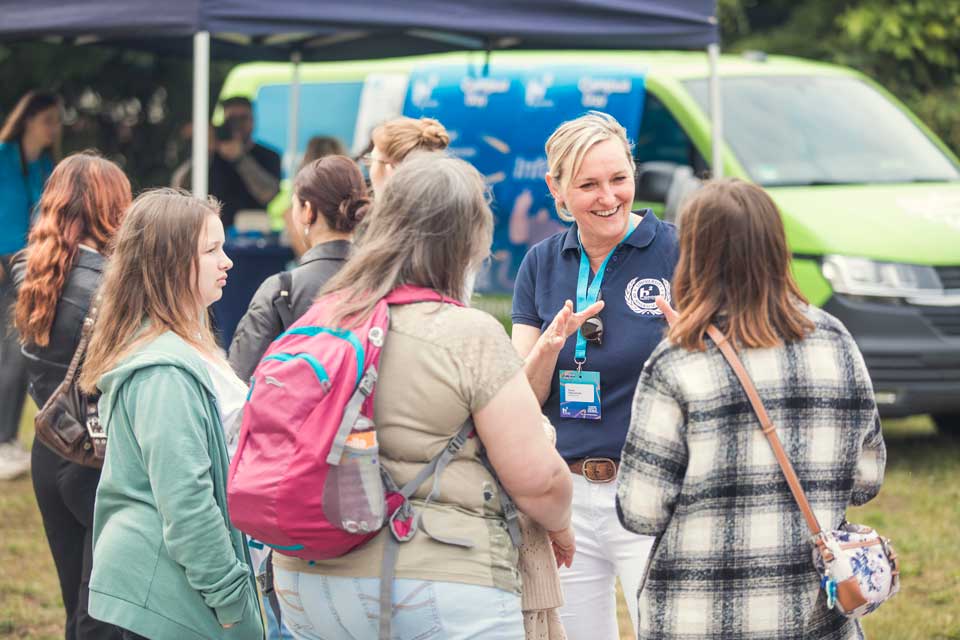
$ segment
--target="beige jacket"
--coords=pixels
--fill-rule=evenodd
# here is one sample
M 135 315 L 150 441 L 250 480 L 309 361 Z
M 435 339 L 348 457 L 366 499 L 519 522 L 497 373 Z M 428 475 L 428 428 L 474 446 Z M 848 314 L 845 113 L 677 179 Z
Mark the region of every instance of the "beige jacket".
M 519 550 L 519 565 L 522 582 L 522 606 L 526 640 L 565 640 L 566 636 L 557 610 L 564 602 L 554 553 L 546 529 L 521 513 L 520 520 L 522 543 Z M 544 428 L 551 442 L 555 443 L 556 435 L 554 427 L 544 417 Z

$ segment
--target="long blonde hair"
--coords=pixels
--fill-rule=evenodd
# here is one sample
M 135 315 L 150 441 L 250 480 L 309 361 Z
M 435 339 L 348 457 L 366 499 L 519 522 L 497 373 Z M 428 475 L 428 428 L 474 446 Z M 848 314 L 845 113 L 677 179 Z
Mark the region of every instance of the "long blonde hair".
M 135 348 L 167 331 L 171 331 L 202 352 L 216 357 L 219 351 L 212 331 L 205 320 L 207 312 L 197 298 L 198 246 L 209 215 L 220 215 L 219 204 L 213 199 L 198 199 L 183 191 L 171 189 L 155 189 L 141 194 L 130 206 L 116 235 L 114 251 L 110 259 L 101 285 L 98 315 L 85 359 L 80 381 L 81 387 L 87 393 L 95 393 L 97 381 Z
M 444 296 L 462 301 L 468 296 L 469 277 L 489 255 L 493 230 L 493 216 L 488 204 L 488 192 L 482 176 L 467 162 L 437 153 L 418 153 L 408 158 L 391 178 L 376 201 L 356 242 L 354 254 L 341 271 L 328 281 L 321 294 L 340 293 L 333 317 L 334 325 L 365 318 L 381 298 L 400 285 L 408 284 L 432 288 Z

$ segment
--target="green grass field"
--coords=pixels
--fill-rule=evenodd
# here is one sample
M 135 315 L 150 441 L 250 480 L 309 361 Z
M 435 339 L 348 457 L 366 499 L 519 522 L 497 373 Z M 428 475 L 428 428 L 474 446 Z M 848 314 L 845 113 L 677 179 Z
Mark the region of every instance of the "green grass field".
M 960 640 L 960 546 L 957 542 L 957 532 L 960 528 L 960 439 L 939 436 L 926 418 L 885 422 L 889 459 L 885 484 L 879 497 L 867 506 L 850 510 L 849 520 L 870 524 L 894 540 L 903 568 L 903 586 L 900 594 L 864 622 L 869 637 L 878 640 Z M 63 637 L 61 599 L 54 569 L 28 477 L 5 485 L 0 493 L 0 638 L 51 640 Z M 32 410 L 25 415 L 21 435 L 25 445 L 31 438 Z M 623 638 L 630 638 L 629 621 L 621 602 L 620 619 Z

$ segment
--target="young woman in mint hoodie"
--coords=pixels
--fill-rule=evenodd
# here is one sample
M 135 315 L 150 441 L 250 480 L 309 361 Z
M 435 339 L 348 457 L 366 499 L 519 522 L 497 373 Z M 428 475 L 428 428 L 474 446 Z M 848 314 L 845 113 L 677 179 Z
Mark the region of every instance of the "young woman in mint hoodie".
M 170 639 L 263 638 L 256 588 L 242 534 L 230 526 L 226 505 L 227 452 L 224 431 L 237 418 L 246 387 L 233 375 L 207 323 L 207 307 L 221 297 L 232 263 L 223 251 L 224 234 L 216 203 L 171 190 L 154 190 L 141 195 L 132 204 L 116 236 L 116 246 L 105 273 L 99 314 L 86 358 L 81 383 L 87 392 L 101 391 L 100 414 L 108 434 L 108 447 L 95 505 L 89 611 L 92 616 L 124 628 L 128 638 Z

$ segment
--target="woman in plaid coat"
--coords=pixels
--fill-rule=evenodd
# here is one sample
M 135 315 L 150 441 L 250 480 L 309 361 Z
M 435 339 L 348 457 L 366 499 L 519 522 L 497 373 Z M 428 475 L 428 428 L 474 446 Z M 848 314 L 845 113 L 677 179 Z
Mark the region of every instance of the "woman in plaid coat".
M 689 200 L 682 213 L 679 262 L 674 278 L 674 300 L 681 316 L 646 364 L 638 384 L 618 482 L 618 510 L 626 529 L 657 537 L 648 572 L 638 595 L 640 640 L 721 639 L 791 640 L 863 638 L 860 625 L 827 608 L 811 558 L 810 534 L 748 400 L 732 370 L 706 334 L 707 325 L 714 322 L 736 347 L 764 402 L 819 521 L 828 530 L 841 525 L 848 505 L 861 505 L 878 494 L 884 473 L 885 449 L 870 379 L 856 344 L 839 320 L 805 302 L 789 272 L 790 257 L 777 207 L 761 188 L 738 180 L 711 182 Z

